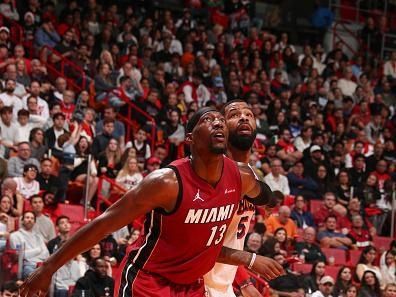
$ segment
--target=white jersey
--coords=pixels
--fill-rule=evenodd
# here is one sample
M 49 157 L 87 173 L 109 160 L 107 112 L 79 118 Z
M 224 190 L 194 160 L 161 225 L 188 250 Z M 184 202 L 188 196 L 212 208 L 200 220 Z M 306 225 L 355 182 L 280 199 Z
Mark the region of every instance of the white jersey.
M 255 206 L 243 198 L 239 203 L 238 208 L 227 230 L 224 241 L 223 246 L 239 250 L 243 250 L 244 246 L 245 238 L 249 230 L 251 220 L 255 212 Z M 206 290 L 210 297 L 231 297 L 235 296 L 232 285 L 238 268 L 238 266 L 220 263 L 216 263 L 214 267 L 204 277 L 204 279 Z M 258 179 L 257 174 L 256 177 Z

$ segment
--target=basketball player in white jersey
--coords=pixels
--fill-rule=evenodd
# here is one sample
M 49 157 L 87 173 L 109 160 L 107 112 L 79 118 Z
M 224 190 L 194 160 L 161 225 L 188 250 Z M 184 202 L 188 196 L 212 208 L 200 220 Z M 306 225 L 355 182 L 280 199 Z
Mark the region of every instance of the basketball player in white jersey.
M 227 148 L 227 155 L 233 160 L 244 163 L 248 163 L 251 152 L 251 148 L 257 134 L 255 117 L 246 102 L 239 100 L 234 100 L 225 105 L 223 111 L 229 131 L 229 136 Z M 245 238 L 249 229 L 251 219 L 255 212 L 255 206 L 245 199 L 242 199 L 232 221 L 227 230 L 223 246 L 243 251 Z M 232 285 L 238 268 L 239 267 L 226 264 L 217 263 L 214 267 L 204 278 L 206 290 L 210 297 L 235 297 Z M 244 297 L 262 296 L 251 284 L 247 283 L 247 286 L 242 288 L 242 293 Z

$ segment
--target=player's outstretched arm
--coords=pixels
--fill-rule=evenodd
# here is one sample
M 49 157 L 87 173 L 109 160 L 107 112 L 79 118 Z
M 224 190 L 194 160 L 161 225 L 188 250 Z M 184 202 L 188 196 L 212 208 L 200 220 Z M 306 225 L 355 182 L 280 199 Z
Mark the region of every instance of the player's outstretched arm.
M 271 190 L 267 184 L 260 180 L 258 180 L 256 176 L 252 170 L 249 166 L 243 163 L 238 163 L 239 168 L 241 176 L 242 184 L 242 194 L 244 195 L 244 199 L 246 199 L 255 205 L 274 207 L 277 201 Z
M 238 250 L 226 247 L 223 247 L 221 251 L 220 256 L 217 258 L 217 262 L 233 265 L 242 265 L 246 266 L 255 272 L 263 276 L 266 280 L 270 280 L 278 277 L 284 274 L 284 270 L 281 265 L 271 258 L 265 257 L 258 255 L 245 251 Z
M 59 268 L 79 254 L 87 250 L 107 235 L 115 231 L 128 224 L 138 217 L 145 214 L 155 208 L 162 208 L 170 212 L 175 206 L 179 188 L 176 176 L 173 170 L 169 169 L 161 169 L 147 176 L 141 183 L 126 194 L 100 216 L 79 230 L 55 253 L 39 268 L 30 276 L 21 288 L 21 297 L 29 297 L 47 291 L 51 280 L 52 274 L 56 272 Z

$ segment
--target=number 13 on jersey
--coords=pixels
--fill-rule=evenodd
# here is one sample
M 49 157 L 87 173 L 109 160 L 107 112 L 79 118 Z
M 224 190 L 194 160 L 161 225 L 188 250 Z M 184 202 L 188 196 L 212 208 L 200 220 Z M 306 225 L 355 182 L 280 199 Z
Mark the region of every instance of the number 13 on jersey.
M 227 228 L 227 226 L 228 225 L 224 224 L 219 227 L 220 226 L 215 226 L 211 228 L 211 234 L 207 242 L 206 246 L 211 246 L 213 242 L 215 246 L 216 245 L 219 244 L 222 240 L 224 236 L 224 234 Z

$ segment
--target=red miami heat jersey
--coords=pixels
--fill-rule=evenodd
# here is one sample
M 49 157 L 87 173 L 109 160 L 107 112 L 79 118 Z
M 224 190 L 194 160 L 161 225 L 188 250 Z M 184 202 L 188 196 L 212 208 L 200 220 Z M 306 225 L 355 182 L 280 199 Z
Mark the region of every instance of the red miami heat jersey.
M 238 167 L 234 161 L 224 156 L 224 162 L 222 175 L 217 185 L 213 187 L 203 180 L 193 171 L 190 160 L 186 158 L 171 163 L 169 167 L 175 171 L 179 184 L 179 195 L 175 210 L 171 213 L 165 213 L 159 209 L 151 211 L 146 220 L 146 236 L 145 241 L 136 254 L 128 259 L 121 277 L 121 282 L 130 278 L 127 274 L 131 268 L 144 270 L 150 273 L 159 275 L 176 284 L 191 284 L 200 278 L 212 268 L 218 256 L 223 245 L 224 236 L 236 210 L 241 197 L 241 179 Z

